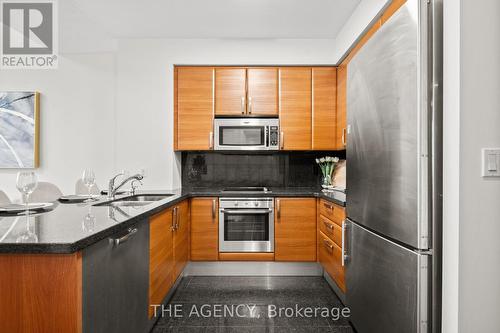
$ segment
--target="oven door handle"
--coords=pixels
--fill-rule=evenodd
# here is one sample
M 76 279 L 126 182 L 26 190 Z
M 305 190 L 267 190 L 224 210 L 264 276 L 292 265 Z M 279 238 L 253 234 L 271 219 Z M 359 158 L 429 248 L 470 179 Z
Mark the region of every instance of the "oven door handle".
M 266 213 L 270 213 L 274 210 L 270 209 L 238 209 L 232 210 L 220 209 L 221 213 L 238 214 L 247 214 Z

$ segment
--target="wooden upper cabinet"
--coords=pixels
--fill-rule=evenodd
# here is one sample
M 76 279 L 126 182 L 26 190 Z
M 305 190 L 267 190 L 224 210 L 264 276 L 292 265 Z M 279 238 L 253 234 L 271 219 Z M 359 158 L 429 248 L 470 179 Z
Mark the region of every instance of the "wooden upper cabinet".
M 316 220 L 316 198 L 277 198 L 275 205 L 276 212 L 275 215 L 275 261 L 316 261 L 316 237 L 317 233 Z
M 173 235 L 172 231 L 173 223 L 173 209 L 167 209 L 153 216 L 150 220 L 150 236 L 149 277 L 149 305 L 161 304 L 174 282 L 173 277 L 175 268 L 173 250 Z M 153 306 L 148 308 L 149 317 L 153 317 Z
M 247 71 L 247 83 L 248 89 L 247 96 L 248 100 L 247 105 L 247 114 L 257 116 L 278 116 L 278 68 L 249 68 Z
M 191 201 L 191 261 L 218 261 L 218 202 L 217 198 L 193 198 Z
M 246 68 L 217 68 L 215 71 L 215 115 L 242 115 L 246 114 Z
M 174 145 L 176 150 L 209 150 L 213 148 L 213 127 L 214 97 L 213 92 L 214 69 L 209 67 L 176 67 L 174 81 L 175 89 L 175 120 L 176 126 L 174 132 Z
M 280 83 L 280 109 L 279 113 L 280 117 L 281 137 L 281 149 L 288 150 L 311 150 L 311 68 L 291 67 L 287 68 L 280 68 L 280 73 L 279 77 Z
M 337 69 L 337 103 L 336 136 L 336 149 L 341 150 L 346 149 L 347 137 L 347 72 L 347 64 L 341 64 Z
M 336 150 L 336 97 L 337 73 L 335 67 L 319 67 L 312 69 L 313 108 L 312 115 L 312 150 Z

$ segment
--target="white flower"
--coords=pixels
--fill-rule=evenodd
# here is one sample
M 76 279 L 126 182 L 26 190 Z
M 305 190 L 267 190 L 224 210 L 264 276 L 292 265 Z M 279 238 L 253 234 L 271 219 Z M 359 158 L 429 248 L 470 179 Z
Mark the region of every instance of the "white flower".
M 320 161 L 317 157 L 316 159 L 316 163 L 318 163 L 319 165 Z
M 323 163 L 326 161 L 325 158 L 320 158 L 320 162 Z
M 333 160 L 333 162 L 338 163 L 339 162 L 339 158 L 338 157 L 334 157 Z

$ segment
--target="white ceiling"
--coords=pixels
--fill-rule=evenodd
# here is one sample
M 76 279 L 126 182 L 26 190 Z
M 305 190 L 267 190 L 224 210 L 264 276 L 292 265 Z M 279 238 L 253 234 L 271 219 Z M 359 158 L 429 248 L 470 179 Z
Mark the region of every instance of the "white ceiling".
M 62 37 L 70 38 L 95 33 L 111 38 L 334 38 L 345 23 L 361 0 L 189 0 L 59 0 L 60 22 Z

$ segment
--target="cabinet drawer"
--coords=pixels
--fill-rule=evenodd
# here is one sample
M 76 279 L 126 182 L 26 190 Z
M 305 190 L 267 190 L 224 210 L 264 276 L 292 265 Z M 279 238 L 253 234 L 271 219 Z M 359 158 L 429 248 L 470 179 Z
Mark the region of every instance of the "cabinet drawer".
M 334 222 L 340 226 L 345 218 L 345 209 L 342 207 L 334 204 L 326 200 L 322 199 L 320 201 L 320 209 L 319 207 L 320 214 L 324 216 Z
M 341 246 L 342 242 L 342 230 L 341 226 L 340 226 L 329 219 L 322 215 L 320 215 L 319 222 L 319 230 L 328 237 L 332 240 L 339 246 Z
M 320 231 L 318 234 L 318 248 L 319 261 L 323 267 L 330 276 L 336 283 L 343 292 L 345 292 L 345 285 L 344 268 L 342 265 L 342 251 L 340 247 L 328 237 Z

